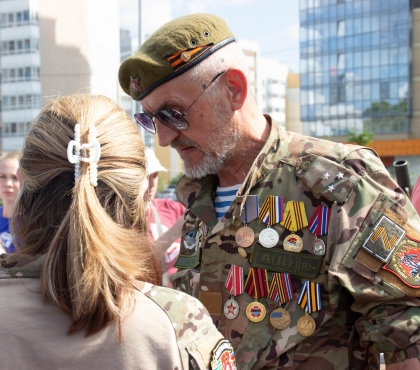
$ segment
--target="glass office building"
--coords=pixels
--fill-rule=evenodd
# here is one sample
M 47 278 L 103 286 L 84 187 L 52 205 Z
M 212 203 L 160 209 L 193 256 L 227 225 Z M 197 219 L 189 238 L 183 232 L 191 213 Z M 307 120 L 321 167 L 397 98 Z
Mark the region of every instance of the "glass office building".
M 410 131 L 411 102 L 411 45 L 412 17 L 410 0 L 300 0 L 301 114 L 305 134 L 313 136 L 335 136 L 344 135 L 351 129 L 359 132 L 363 130 L 381 134 L 406 133 Z

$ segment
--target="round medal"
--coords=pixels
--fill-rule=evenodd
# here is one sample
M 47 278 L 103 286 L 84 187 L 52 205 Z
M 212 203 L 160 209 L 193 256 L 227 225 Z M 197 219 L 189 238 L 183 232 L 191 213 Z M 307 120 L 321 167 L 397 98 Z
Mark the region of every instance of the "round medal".
M 224 306 L 224 312 L 225 316 L 229 319 L 233 319 L 236 318 L 239 312 L 239 304 L 232 298 L 227 300 Z
M 306 312 L 305 316 L 300 317 L 298 320 L 297 325 L 297 329 L 299 333 L 303 336 L 309 336 L 315 331 L 316 325 L 315 320 L 310 316 Z
M 252 245 L 254 241 L 254 231 L 250 228 L 246 226 L 244 226 L 239 229 L 235 235 L 235 239 L 237 243 L 240 247 L 246 248 Z
M 186 249 L 191 250 L 195 249 L 196 245 L 197 245 L 196 238 L 197 234 L 197 230 L 196 229 L 192 229 L 188 231 L 187 231 L 184 238 L 184 247 L 185 245 Z
M 325 244 L 323 241 L 323 240 L 316 238 L 312 243 L 312 251 L 314 255 L 324 255 L 326 250 Z
M 260 244 L 267 248 L 271 248 L 277 245 L 279 238 L 277 231 L 271 228 L 267 228 L 263 230 L 262 230 L 259 235 L 259 240 Z
M 249 304 L 246 309 L 246 315 L 250 321 L 255 322 L 259 322 L 263 320 L 265 318 L 266 314 L 266 310 L 263 304 L 259 303 L 261 302 L 254 301 Z
M 290 325 L 291 319 L 291 317 L 288 311 L 282 308 L 277 308 L 271 313 L 270 318 L 270 322 L 274 328 L 281 330 L 286 328 Z
M 285 238 L 283 242 L 283 246 L 285 250 L 295 252 L 299 252 L 302 250 L 303 246 L 303 242 L 301 238 L 297 235 L 295 234 L 291 234 Z
M 240 256 L 245 258 L 247 255 L 247 254 L 246 250 L 241 247 L 238 248 L 238 253 Z

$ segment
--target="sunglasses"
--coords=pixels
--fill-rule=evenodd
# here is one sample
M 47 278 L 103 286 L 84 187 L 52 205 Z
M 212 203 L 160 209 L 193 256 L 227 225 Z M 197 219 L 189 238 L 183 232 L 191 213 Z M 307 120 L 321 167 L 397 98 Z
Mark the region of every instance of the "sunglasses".
M 159 110 L 154 113 L 137 113 L 133 115 L 137 123 L 147 131 L 152 134 L 156 134 L 156 130 L 155 119 L 157 119 L 163 124 L 168 127 L 172 129 L 181 131 L 185 130 L 189 127 L 189 123 L 185 117 L 187 113 L 194 104 L 200 97 L 217 78 L 221 76 L 225 71 L 219 72 L 203 90 L 192 103 L 185 111 L 183 114 L 178 111 L 173 109 L 167 109 Z

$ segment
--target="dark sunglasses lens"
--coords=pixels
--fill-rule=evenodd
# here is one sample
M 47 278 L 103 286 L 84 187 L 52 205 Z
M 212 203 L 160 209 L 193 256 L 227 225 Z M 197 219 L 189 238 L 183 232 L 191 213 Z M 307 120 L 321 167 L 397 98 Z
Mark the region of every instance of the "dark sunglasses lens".
M 166 110 L 157 111 L 155 114 L 156 118 L 162 123 L 168 127 L 173 129 L 180 130 L 186 130 L 189 126 L 188 122 L 181 113 L 175 110 L 170 109 L 166 109 Z
M 154 124 L 152 118 L 147 115 L 143 113 L 137 113 L 133 115 L 137 123 L 150 133 L 155 134 L 156 132 Z

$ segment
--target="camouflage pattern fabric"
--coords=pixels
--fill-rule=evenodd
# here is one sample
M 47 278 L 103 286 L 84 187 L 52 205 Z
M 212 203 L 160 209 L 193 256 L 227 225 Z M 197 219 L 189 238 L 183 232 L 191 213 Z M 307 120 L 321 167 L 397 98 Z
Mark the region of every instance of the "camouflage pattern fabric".
M 419 241 L 420 219 L 405 194 L 393 180 L 374 151 L 370 149 L 352 145 L 346 145 L 283 131 L 273 122 L 269 138 L 253 165 L 229 210 L 219 223 L 213 204 L 217 182 L 217 176 L 209 176 L 199 180 L 183 177 L 177 185 L 177 196 L 186 208 L 183 234 L 203 223 L 208 230 L 201 247 L 201 264 L 195 268 L 180 269 L 170 278 L 174 287 L 198 298 L 206 292 L 220 292 L 223 304 L 231 297 L 224 285 L 231 265 L 242 266 L 246 278 L 251 266 L 252 251 L 258 244 L 258 235 L 267 226 L 258 218 L 247 224 L 255 232 L 255 240 L 252 246 L 246 249 L 247 258 L 239 256 L 234 234 L 244 224 L 237 218 L 241 213 L 247 195 L 258 195 L 260 209 L 267 195 L 282 196 L 285 203 L 291 200 L 304 202 L 309 221 L 318 205 L 332 208 L 328 235 L 320 237 L 325 243 L 326 251 L 316 277 L 309 280 L 320 284 L 322 309 L 310 314 L 316 322 L 316 330 L 311 336 L 305 337 L 299 334 L 296 327 L 298 319 L 305 314 L 296 301 L 305 279 L 292 274 L 294 298 L 283 307 L 291 314 L 291 324 L 284 330 L 275 330 L 268 318 L 277 305 L 267 297 L 260 299 L 268 311 L 263 321 L 257 323 L 247 320 L 245 309 L 253 299 L 245 293 L 235 297 L 240 306 L 239 315 L 231 321 L 222 314 L 214 314 L 213 307 L 207 307 L 219 331 L 232 342 L 235 351 L 238 368 L 242 370 L 255 369 L 379 369 L 379 354 L 383 351 L 387 363 L 403 361 L 407 358 L 420 357 L 420 335 L 418 330 L 420 323 L 419 290 L 407 286 L 394 274 L 383 269 L 384 263 L 365 251 L 363 245 L 380 218 L 385 215 Z M 311 247 L 314 236 L 307 227 L 296 232 L 303 240 L 302 255 L 312 255 Z M 283 250 L 282 241 L 292 232 L 277 224 L 272 226 L 278 233 L 281 241 L 272 249 Z M 187 256 L 194 253 L 184 248 L 182 240 L 180 254 Z

